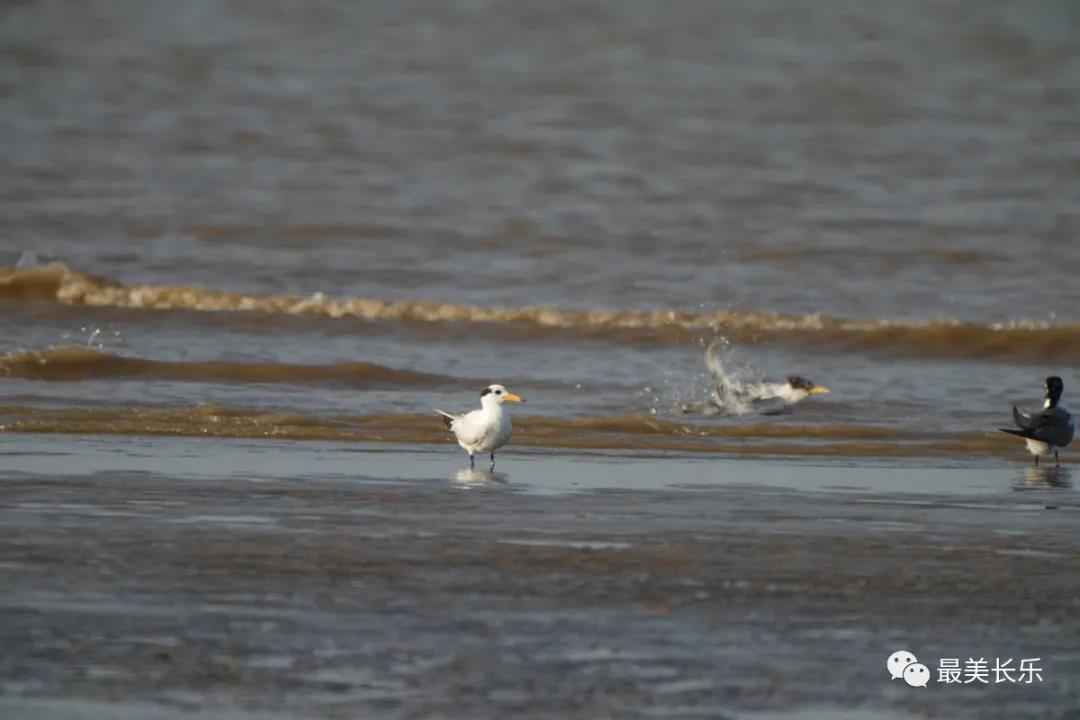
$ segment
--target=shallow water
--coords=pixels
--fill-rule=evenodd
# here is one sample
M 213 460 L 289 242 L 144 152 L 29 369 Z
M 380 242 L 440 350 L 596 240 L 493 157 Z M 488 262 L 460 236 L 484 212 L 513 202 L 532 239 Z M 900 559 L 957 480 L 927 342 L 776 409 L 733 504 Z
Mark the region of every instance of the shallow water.
M 222 438 L 213 443 L 213 453 L 207 453 L 206 440 L 181 437 L 71 436 L 50 433 L 12 438 L 2 444 L 5 477 L 45 478 L 53 475 L 134 473 L 165 482 L 173 477 L 188 482 L 235 480 L 239 482 L 334 482 L 346 485 L 390 482 L 414 485 L 418 490 L 434 488 L 482 488 L 547 495 L 608 490 L 669 490 L 748 486 L 806 492 L 869 492 L 941 496 L 941 502 L 953 502 L 948 496 L 999 495 L 1016 490 L 1045 490 L 1053 497 L 1073 487 L 1073 470 L 1069 466 L 1009 467 L 992 460 L 975 463 L 947 459 L 865 458 L 856 465 L 849 459 L 817 455 L 776 461 L 762 453 L 751 460 L 708 457 L 696 452 L 619 453 L 610 449 L 555 451 L 544 448 L 500 458 L 492 472 L 484 461 L 471 470 L 463 453 L 452 455 L 434 448 L 422 453 L 412 447 L 390 444 L 273 441 Z M 1067 495 L 1054 502 L 1073 502 Z
M 1012 401 L 1037 404 L 1043 376 L 1069 373 L 1080 361 L 1079 147 L 1074 122 L 1080 111 L 1079 18 L 1072 2 L 981 2 L 976 14 L 933 0 L 887 9 L 850 2 L 819 9 L 798 2 L 657 5 L 596 0 L 531 7 L 484 2 L 322 3 L 306 11 L 260 3 L 62 3 L 43 0 L 5 7 L 0 24 L 0 121 L 6 141 L 0 152 L 0 263 L 21 268 L 0 272 L 0 391 L 30 429 L 87 429 L 32 415 L 40 407 L 185 409 L 210 403 L 235 412 L 287 413 L 317 424 L 343 414 L 388 417 L 472 406 L 479 386 L 499 380 L 529 398 L 528 415 L 546 419 L 653 415 L 693 428 L 677 409 L 708 392 L 702 350 L 720 336 L 756 374 L 807 376 L 835 391 L 771 422 L 815 436 L 818 424 L 884 428 L 898 432 L 988 433 L 969 452 L 1024 453 L 994 433 Z M 614 445 L 632 448 L 642 436 L 629 433 Z M 743 423 L 712 417 L 709 428 Z
M 1067 718 L 1075 703 L 1078 566 L 1077 493 L 1044 485 L 1013 492 L 1014 479 L 998 468 L 818 467 L 789 462 L 517 456 L 493 476 L 453 471 L 442 455 L 399 448 L 219 440 L 208 457 L 204 440 L 129 436 L 103 446 L 102 437 L 41 436 L 1 469 L 0 634 L 9 653 L 0 676 L 0 706 L 6 717 L 175 717 L 180 710 L 226 717 L 460 717 L 786 717 Z M 921 657 L 1040 657 L 1042 683 L 912 689 L 889 680 L 883 660 L 899 646 Z

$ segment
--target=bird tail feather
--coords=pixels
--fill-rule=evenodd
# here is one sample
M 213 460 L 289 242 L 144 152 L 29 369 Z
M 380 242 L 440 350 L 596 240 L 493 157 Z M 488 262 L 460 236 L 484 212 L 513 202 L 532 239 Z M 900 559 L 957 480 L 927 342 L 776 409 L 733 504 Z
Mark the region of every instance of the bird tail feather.
M 451 429 L 454 421 L 458 419 L 458 416 L 438 409 L 434 409 L 434 412 L 438 413 L 442 418 L 444 424 L 447 429 Z
M 1000 431 L 1006 433 L 1027 439 L 1035 439 L 1030 431 L 1025 429 L 999 428 Z

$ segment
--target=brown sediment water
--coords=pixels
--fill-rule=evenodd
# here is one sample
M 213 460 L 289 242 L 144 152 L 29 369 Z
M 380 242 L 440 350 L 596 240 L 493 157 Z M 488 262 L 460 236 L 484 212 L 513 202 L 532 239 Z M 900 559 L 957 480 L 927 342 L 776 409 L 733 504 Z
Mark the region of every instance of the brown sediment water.
M 913 458 L 987 455 L 1016 457 L 1015 443 L 995 432 L 965 432 L 922 434 L 862 426 L 741 424 L 722 426 L 679 424 L 642 414 L 617 417 L 581 417 L 565 419 L 522 416 L 515 421 L 514 445 L 525 447 L 595 449 L 622 451 L 681 452 L 757 456 L 827 456 L 841 458 Z M 433 444 L 453 441 L 435 414 L 388 414 L 323 417 L 206 405 L 184 408 L 127 407 L 50 409 L 0 405 L 0 431 L 20 433 L 151 435 L 234 438 L 258 438 Z
M 427 386 L 462 382 L 461 380 L 428 373 L 392 368 L 365 362 L 342 362 L 325 365 L 311 365 L 265 362 L 213 361 L 162 361 L 119 355 L 86 346 L 64 345 L 37 351 L 14 351 L 0 357 L 0 376 L 18 379 L 63 382 L 109 379 L 139 380 L 144 379 L 216 383 L 244 383 L 337 384 L 360 388 Z
M 561 309 L 553 307 L 489 307 L 424 300 L 384 300 L 376 298 L 331 298 L 319 292 L 307 297 L 280 294 L 252 295 L 197 286 L 135 284 L 129 286 L 57 265 L 26 269 L 0 268 L 0 297 L 9 301 L 53 301 L 65 304 L 161 311 L 252 312 L 273 315 L 303 315 L 412 323 L 452 323 L 513 326 L 525 339 L 532 328 L 540 339 L 559 331 L 592 338 L 667 343 L 708 333 L 720 334 L 732 341 L 769 340 L 898 354 L 1009 361 L 1080 363 L 1080 325 L 1016 319 L 979 325 L 954 319 L 922 321 L 834 318 L 818 314 L 792 315 L 730 310 L 696 314 L 678 310 Z

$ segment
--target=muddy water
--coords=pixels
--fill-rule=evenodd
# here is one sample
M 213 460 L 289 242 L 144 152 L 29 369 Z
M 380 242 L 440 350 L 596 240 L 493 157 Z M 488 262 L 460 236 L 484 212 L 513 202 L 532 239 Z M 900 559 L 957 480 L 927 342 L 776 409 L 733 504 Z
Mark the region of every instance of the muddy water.
M 0 511 L 0 646 L 0 715 L 165 717 L 190 710 L 213 716 L 557 716 L 847 716 L 1055 717 L 1075 705 L 1075 505 L 1071 468 L 1034 470 L 1019 444 L 997 433 L 1011 402 L 1038 404 L 1045 375 L 1064 376 L 1067 400 L 1080 383 L 1080 135 L 1080 13 L 1068 0 L 881 3 L 573 1 L 184 2 L 27 0 L 0 7 Z M 915 697 L 884 681 L 882 658 L 902 643 L 936 655 L 1043 655 L 1049 669 L 1042 687 L 940 688 Z M 683 414 L 709 393 L 704 348 L 719 341 L 727 368 L 749 380 L 797 373 L 833 389 L 778 417 Z M 431 408 L 468 409 L 494 380 L 527 397 L 496 474 L 470 473 Z
M 815 424 L 953 433 L 992 432 L 1011 402 L 1037 403 L 1043 376 L 1055 371 L 1071 388 L 1080 345 L 1080 254 L 1078 12 L 1071 2 L 982 2 L 975 14 L 932 0 L 886 9 L 848 2 L 822 10 L 798 2 L 659 5 L 645 2 L 554 2 L 539 8 L 487 2 L 326 2 L 310 9 L 263 3 L 39 2 L 6 6 L 0 21 L 0 119 L 6 141 L 0 152 L 0 302 L 0 391 L 20 407 L 153 407 L 172 412 L 210 402 L 238 412 L 287 410 L 317 424 L 342 413 L 385 416 L 471 406 L 479 387 L 498 380 L 529 397 L 529 414 L 543 419 L 667 414 L 707 393 L 702 347 L 719 336 L 730 340 L 739 365 L 758 375 L 804 374 L 835 391 L 777 422 L 815 435 Z M 989 434 L 981 446 L 1014 447 Z M 76 356 L 69 345 L 101 351 Z
M 217 349 L 200 358 L 193 348 L 130 350 L 115 322 L 80 327 L 77 344 L 54 327 L 63 342 L 41 349 L 14 349 L 0 357 L 0 375 L 17 403 L 1 409 L 7 431 L 166 433 L 317 438 L 386 439 L 369 433 L 374 427 L 393 432 L 395 440 L 429 442 L 439 427 L 426 413 L 433 403 L 462 402 L 466 389 L 483 386 L 486 367 L 515 375 L 514 388 L 530 395 L 540 414 L 522 419 L 520 439 L 532 444 L 594 446 L 584 436 L 603 431 L 607 447 L 689 449 L 665 438 L 694 437 L 702 451 L 729 452 L 732 448 L 699 440 L 711 437 L 782 437 L 805 440 L 885 441 L 815 448 L 818 454 L 871 455 L 1008 452 L 1011 446 L 991 431 L 1008 399 L 1006 372 L 1017 382 L 1026 378 L 1036 397 L 1038 369 L 1075 364 L 1080 326 L 1041 322 L 982 325 L 957 321 L 882 321 L 724 311 L 708 314 L 662 311 L 561 310 L 544 307 L 493 307 L 370 299 L 251 295 L 187 286 L 124 285 L 56 265 L 0 271 L 0 289 L 11 312 L 14 334 L 46 335 L 58 316 L 65 322 L 84 316 L 136 317 L 142 333 L 179 326 L 180 343 L 191 333 L 203 334 L 208 314 Z M 740 417 L 735 424 L 682 417 L 680 410 L 707 394 L 709 385 L 700 346 L 708 339 L 723 339 L 729 359 L 749 347 L 796 347 L 822 362 L 846 362 L 860 386 L 836 376 L 839 397 L 794 419 L 757 426 Z M 236 350 L 236 333 L 249 334 L 253 314 L 261 336 L 283 338 L 270 355 Z M 476 362 L 448 337 L 453 331 L 473 335 L 499 350 Z M 373 356 L 386 360 L 386 344 L 401 346 L 391 365 L 353 358 L 353 342 L 379 344 Z M 974 368 L 1002 378 L 1002 384 L 941 388 Z M 333 343 L 313 341 L 307 317 L 333 328 Z M 633 368 L 606 370 L 625 347 L 637 355 Z M 553 361 L 539 366 L 533 355 L 571 357 L 566 374 Z M 443 355 L 438 366 L 415 361 L 436 346 Z M 897 377 L 897 365 L 905 362 L 924 379 Z M 64 401 L 81 406 L 61 412 L 45 406 Z M 660 366 L 667 357 L 686 367 L 683 372 Z M 742 360 L 738 370 L 757 378 L 757 368 Z M 929 386 L 945 394 L 919 402 Z M 207 429 L 207 417 L 217 424 L 224 415 L 232 422 Z M 929 441 L 915 445 L 888 442 L 907 438 Z M 325 430 L 297 434 L 292 425 Z M 363 415 L 342 416 L 339 411 L 362 409 Z M 887 389 L 876 384 L 883 373 L 889 376 Z M 144 407 L 146 400 L 160 399 L 153 411 Z M 788 454 L 789 448 L 774 446 L 774 454 Z M 202 400 L 181 405 L 180 397 Z M 754 339 L 739 347 L 737 338 Z

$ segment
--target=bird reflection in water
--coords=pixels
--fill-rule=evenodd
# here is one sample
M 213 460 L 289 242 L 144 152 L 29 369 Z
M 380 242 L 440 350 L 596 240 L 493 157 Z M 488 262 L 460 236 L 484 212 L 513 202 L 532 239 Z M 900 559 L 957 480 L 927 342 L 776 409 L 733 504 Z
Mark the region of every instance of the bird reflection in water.
M 454 482 L 459 485 L 468 487 L 473 486 L 479 486 L 498 483 L 499 484 L 506 484 L 509 480 L 509 475 L 504 472 L 498 472 L 488 469 L 465 468 L 456 472 L 453 478 Z
M 1023 472 L 1019 474 L 1014 482 L 1014 490 L 1020 490 L 1055 488 L 1072 488 L 1071 471 L 1068 467 L 1047 465 L 1039 466 L 1032 465 L 1024 468 Z

